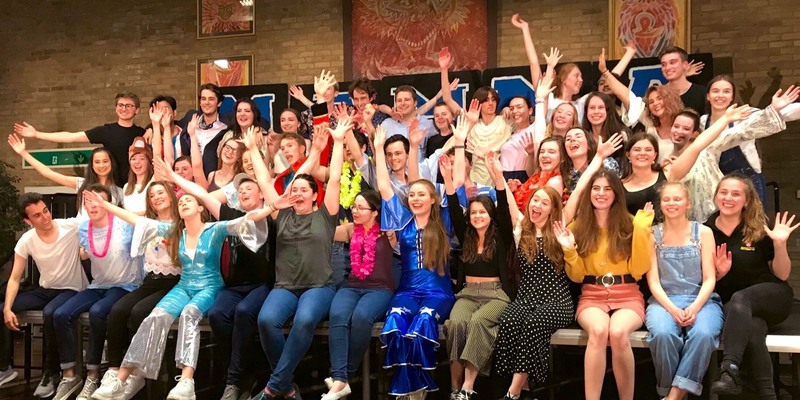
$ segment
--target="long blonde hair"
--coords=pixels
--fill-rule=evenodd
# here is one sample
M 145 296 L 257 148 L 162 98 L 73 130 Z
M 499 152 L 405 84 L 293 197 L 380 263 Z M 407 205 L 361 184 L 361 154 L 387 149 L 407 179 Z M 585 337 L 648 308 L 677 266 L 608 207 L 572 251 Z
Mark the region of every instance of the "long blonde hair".
M 415 185 L 420 185 L 424 186 L 430 197 L 436 201 L 432 206 L 428 222 L 422 234 L 423 266 L 430 271 L 436 271 L 439 276 L 445 276 L 445 269 L 448 264 L 450 253 L 450 243 L 448 239 L 448 235 L 444 225 L 439 205 L 441 200 L 438 192 L 433 184 L 429 181 L 425 179 L 420 179 L 410 183 L 409 188 Z
M 562 200 L 560 195 L 556 190 L 549 186 L 545 186 L 534 192 L 528 199 L 524 213 L 525 217 L 521 223 L 521 233 L 519 245 L 519 250 L 525 257 L 529 263 L 533 263 L 539 250 L 536 235 L 536 227 L 531 221 L 529 213 L 530 208 L 530 204 L 536 192 L 543 191 L 546 193 L 551 203 L 551 209 L 548 218 L 542 230 L 543 249 L 545 256 L 551 260 L 555 265 L 556 272 L 561 272 L 564 268 L 564 252 L 555 235 L 553 229 L 553 222 L 561 220 L 562 204 Z
M 741 212 L 741 220 L 743 224 L 743 230 L 742 235 L 745 242 L 755 243 L 762 239 L 766 234 L 765 227 L 767 223 L 767 218 L 764 212 L 762 203 L 751 180 L 746 176 L 736 173 L 725 175 L 718 185 L 715 192 L 715 200 L 721 185 L 724 181 L 733 179 L 742 183 L 745 188 L 746 201 L 744 207 Z

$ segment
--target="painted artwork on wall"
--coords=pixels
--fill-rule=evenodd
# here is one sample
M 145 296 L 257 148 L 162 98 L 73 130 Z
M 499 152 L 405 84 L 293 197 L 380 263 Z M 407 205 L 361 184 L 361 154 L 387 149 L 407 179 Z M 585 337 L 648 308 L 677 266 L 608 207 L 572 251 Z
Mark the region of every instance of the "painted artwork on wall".
M 691 0 L 609 0 L 609 37 L 609 57 L 618 59 L 624 55 L 626 43 L 633 42 L 637 50 L 636 57 L 658 57 L 662 51 L 671 46 L 679 46 L 690 52 Z
M 454 59 L 450 69 L 461 70 L 479 70 L 493 66 L 496 52 L 496 22 L 494 2 L 485 0 L 345 0 L 345 70 L 352 77 L 367 77 L 371 79 L 379 79 L 385 76 L 438 72 L 437 53 L 443 47 L 448 46 Z
M 198 39 L 203 39 L 247 35 L 251 35 L 255 33 L 255 7 L 254 0 L 197 0 L 197 13 Z
M 197 86 L 207 83 L 212 83 L 221 87 L 253 85 L 253 55 L 232 57 L 208 59 L 197 59 Z

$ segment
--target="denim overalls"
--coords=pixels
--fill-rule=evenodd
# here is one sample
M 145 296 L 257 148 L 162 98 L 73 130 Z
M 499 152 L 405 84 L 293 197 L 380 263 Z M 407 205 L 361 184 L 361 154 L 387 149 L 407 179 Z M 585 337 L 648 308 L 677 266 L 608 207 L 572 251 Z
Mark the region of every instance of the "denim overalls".
M 696 395 L 702 394 L 702 380 L 708 366 L 712 352 L 719 346 L 719 336 L 723 323 L 723 314 L 719 296 L 713 293 L 697 314 L 696 321 L 691 326 L 682 327 L 676 323 L 672 316 L 654 297 L 650 298 L 646 312 L 646 326 L 650 333 L 647 340 L 654 360 L 657 383 L 657 390 L 660 396 L 667 396 L 672 386 L 686 390 Z M 700 224 L 692 221 L 692 232 L 690 244 L 683 246 L 669 247 L 663 245 L 662 225 L 655 226 L 653 231 L 658 263 L 658 271 L 661 285 L 671 302 L 677 307 L 683 309 L 691 305 L 699 293 L 703 281 L 699 232 Z

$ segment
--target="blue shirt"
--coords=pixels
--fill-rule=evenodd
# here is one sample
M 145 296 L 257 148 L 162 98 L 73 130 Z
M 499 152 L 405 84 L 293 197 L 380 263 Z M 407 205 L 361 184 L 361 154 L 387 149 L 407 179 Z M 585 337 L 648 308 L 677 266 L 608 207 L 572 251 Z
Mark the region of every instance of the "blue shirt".
M 419 128 L 421 132 L 424 128 L 424 137 L 419 146 L 419 159 L 422 160 L 425 158 L 427 147 L 427 141 L 429 137 L 434 136 L 439 133 L 437 132 L 432 121 L 423 116 L 417 115 L 416 117 L 419 122 Z M 386 139 L 396 135 L 401 135 L 407 139 L 408 139 L 409 126 L 404 123 L 387 117 L 380 125 L 387 131 Z

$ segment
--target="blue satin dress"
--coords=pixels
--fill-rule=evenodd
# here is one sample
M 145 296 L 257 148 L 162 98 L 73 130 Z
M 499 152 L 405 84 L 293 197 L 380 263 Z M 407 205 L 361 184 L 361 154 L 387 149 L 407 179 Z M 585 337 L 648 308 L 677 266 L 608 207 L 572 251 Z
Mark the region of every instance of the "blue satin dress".
M 438 325 L 447 319 L 455 300 L 449 274 L 449 266 L 445 268 L 445 277 L 440 275 L 423 267 L 422 230 L 418 229 L 412 213 L 402 203 L 396 195 L 388 201 L 382 201 L 381 226 L 383 230 L 396 231 L 401 251 L 402 275 L 399 286 L 390 303 L 383 330 L 380 337 L 386 351 L 385 368 L 396 367 L 391 383 L 389 394 L 399 396 L 423 390 L 433 391 L 438 389 L 430 373 L 426 371 L 436 369 L 436 350 L 439 346 L 438 337 Z M 452 225 L 444 201 L 441 214 L 446 230 L 452 233 Z

